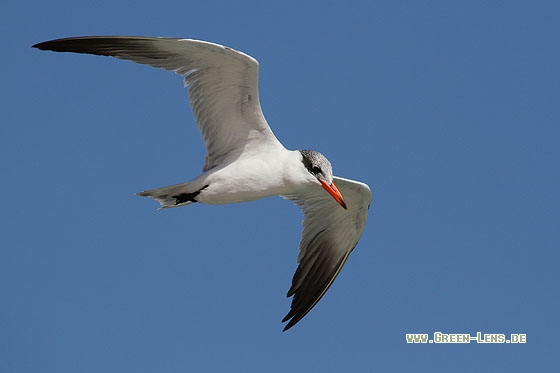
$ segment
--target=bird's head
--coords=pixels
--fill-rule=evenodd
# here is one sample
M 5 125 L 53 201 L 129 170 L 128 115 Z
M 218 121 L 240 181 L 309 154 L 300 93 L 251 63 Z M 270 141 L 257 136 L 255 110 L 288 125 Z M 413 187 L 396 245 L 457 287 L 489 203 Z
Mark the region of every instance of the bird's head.
M 348 209 L 342 195 L 333 180 L 333 173 L 331 164 L 325 156 L 318 152 L 313 150 L 300 150 L 302 157 L 302 163 L 309 173 L 314 176 L 321 185 L 335 200 L 338 203 L 345 209 Z

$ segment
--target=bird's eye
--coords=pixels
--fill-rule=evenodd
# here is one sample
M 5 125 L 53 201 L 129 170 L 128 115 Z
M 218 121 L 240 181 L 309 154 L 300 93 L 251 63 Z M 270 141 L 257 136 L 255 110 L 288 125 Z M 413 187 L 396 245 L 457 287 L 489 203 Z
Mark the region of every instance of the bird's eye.
M 321 168 L 317 166 L 314 166 L 312 170 L 314 174 L 318 174 L 322 172 Z

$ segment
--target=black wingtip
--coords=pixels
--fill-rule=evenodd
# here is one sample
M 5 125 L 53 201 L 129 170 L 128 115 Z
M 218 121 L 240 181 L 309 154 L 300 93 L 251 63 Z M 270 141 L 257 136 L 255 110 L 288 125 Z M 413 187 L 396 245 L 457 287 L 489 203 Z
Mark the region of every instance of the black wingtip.
M 60 48 L 65 45 L 69 41 L 76 38 L 65 38 L 63 39 L 56 39 L 42 42 L 32 45 L 32 48 L 35 48 L 40 50 L 61 51 L 65 51 Z
M 56 43 L 62 39 L 58 39 L 60 40 L 53 40 L 37 43 L 33 45 L 32 44 L 32 48 L 37 48 L 35 49 L 43 50 L 58 51 L 56 46 L 61 44 L 60 43 Z
M 295 325 L 295 323 L 292 324 L 291 322 L 289 323 L 283 328 L 282 332 L 286 332 L 287 331 Z
M 32 47 L 40 50 L 60 52 L 68 52 L 87 53 L 86 48 L 90 46 L 91 37 L 72 37 L 70 38 L 56 39 L 42 42 L 34 44 Z M 92 38 L 96 40 L 96 37 Z
M 302 319 L 305 314 L 302 316 L 296 315 L 296 311 L 295 313 L 294 310 L 290 310 L 287 315 L 283 318 L 281 322 L 283 323 L 287 321 L 288 321 L 288 324 L 286 324 L 282 331 L 284 332 L 288 330 L 294 326 Z
M 95 36 L 86 36 L 84 37 L 73 37 L 57 39 L 41 42 L 33 45 L 32 47 L 41 50 L 59 52 L 65 52 L 84 53 L 102 55 L 108 55 L 107 48 L 112 46 L 112 44 L 116 39 L 110 36 L 105 37 Z
M 288 314 L 283 320 L 282 322 L 288 321 L 288 319 L 290 319 L 288 323 L 285 326 L 282 331 L 284 332 L 290 329 L 298 323 L 304 317 L 302 316 L 297 316 Z

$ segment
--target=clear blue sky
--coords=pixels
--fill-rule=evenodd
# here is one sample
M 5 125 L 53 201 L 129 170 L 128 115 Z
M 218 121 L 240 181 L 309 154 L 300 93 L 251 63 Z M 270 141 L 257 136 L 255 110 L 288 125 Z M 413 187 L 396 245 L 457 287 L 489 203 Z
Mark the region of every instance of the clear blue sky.
M 517 370 L 558 367 L 559 335 L 559 172 L 560 6 L 557 2 L 415 1 L 312 2 L 290 1 L 62 1 L 35 1 L 6 4 L 0 16 L 2 29 L 0 157 L 2 208 L 0 214 L 0 372 L 324 372 Z M 98 34 L 188 37 L 224 44 L 255 56 L 261 63 L 260 88 L 263 110 L 277 137 L 290 149 L 309 148 L 320 150 L 332 161 L 335 174 L 367 182 L 374 192 L 374 202 L 363 237 L 330 291 L 310 314 L 288 333 L 281 333 L 281 321 L 291 302 L 285 296 L 295 269 L 302 217 L 297 207 L 279 198 L 228 206 L 198 205 L 158 212 L 156 202 L 134 196 L 134 192 L 185 181 L 199 174 L 205 153 L 180 78 L 170 73 L 110 58 L 43 52 L 30 48 L 33 43 L 60 37 Z M 405 333 L 437 333 L 526 333 L 525 345 L 408 345 Z

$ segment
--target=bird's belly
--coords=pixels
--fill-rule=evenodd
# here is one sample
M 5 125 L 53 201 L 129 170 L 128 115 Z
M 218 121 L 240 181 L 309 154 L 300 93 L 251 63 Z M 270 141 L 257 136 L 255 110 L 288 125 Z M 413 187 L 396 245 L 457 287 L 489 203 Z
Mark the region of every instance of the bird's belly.
M 247 202 L 271 196 L 278 195 L 278 193 L 274 193 L 259 191 L 227 190 L 216 189 L 212 189 L 208 188 L 200 193 L 197 197 L 197 201 L 202 203 L 211 204 L 225 204 Z
M 206 178 L 206 186 L 196 198 L 198 202 L 210 204 L 224 204 L 246 202 L 272 196 L 288 194 L 289 190 L 281 176 L 280 172 L 274 171 L 275 167 L 262 167 L 262 165 L 256 165 L 252 162 L 247 164 L 237 164 L 235 168 L 225 168 L 214 173 Z

